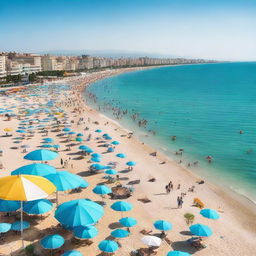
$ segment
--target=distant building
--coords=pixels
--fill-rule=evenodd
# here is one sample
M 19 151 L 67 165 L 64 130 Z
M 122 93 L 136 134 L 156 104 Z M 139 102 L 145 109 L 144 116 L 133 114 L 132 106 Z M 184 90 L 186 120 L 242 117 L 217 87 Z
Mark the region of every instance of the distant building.
M 2 55 L 0 55 L 0 78 L 5 77 L 6 75 L 6 56 Z

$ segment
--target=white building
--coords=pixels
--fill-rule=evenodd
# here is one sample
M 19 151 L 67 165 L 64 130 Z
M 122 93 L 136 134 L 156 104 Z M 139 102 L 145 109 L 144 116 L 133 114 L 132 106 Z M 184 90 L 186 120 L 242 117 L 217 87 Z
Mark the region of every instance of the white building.
M 7 76 L 6 75 L 6 56 L 2 55 L 0 55 L 0 78 L 3 77 Z

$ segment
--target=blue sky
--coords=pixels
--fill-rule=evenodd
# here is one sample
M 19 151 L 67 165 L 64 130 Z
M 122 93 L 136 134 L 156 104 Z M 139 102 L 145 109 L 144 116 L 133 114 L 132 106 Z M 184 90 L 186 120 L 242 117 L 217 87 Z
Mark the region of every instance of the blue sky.
M 23 51 L 34 52 L 52 50 L 80 50 L 84 49 L 95 50 L 108 50 L 155 53 L 180 56 L 208 58 L 230 60 L 256 60 L 256 0 L 0 0 L 0 51 Z

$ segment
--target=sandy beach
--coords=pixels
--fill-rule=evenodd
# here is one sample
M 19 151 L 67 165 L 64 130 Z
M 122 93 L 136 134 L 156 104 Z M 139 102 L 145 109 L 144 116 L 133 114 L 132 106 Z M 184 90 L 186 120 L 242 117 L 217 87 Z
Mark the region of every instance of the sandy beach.
M 156 150 L 139 141 L 135 137 L 129 138 L 127 130 L 87 105 L 82 96 L 85 87 L 98 80 L 125 72 L 131 72 L 139 68 L 112 70 L 92 73 L 82 77 L 75 78 L 69 82 L 70 90 L 49 91 L 49 95 L 42 94 L 36 97 L 29 97 L 30 89 L 6 96 L 0 96 L 0 108 L 7 108 L 12 105 L 19 109 L 25 104 L 27 108 L 32 103 L 45 105 L 50 99 L 56 99 L 56 104 L 66 112 L 71 124 L 72 131 L 85 134 L 83 143 L 102 155 L 102 163 L 106 165 L 110 162 L 117 162 L 116 169 L 120 177 L 119 183 L 123 186 L 131 186 L 134 190 L 131 197 L 124 199 L 133 205 L 133 209 L 122 215 L 136 218 L 139 222 L 136 226 L 131 228 L 131 232 L 128 238 L 119 239 L 120 247 L 115 255 L 130 255 L 131 251 L 146 247 L 141 241 L 142 236 L 141 230 L 153 231 L 150 233 L 159 235 L 160 231 L 154 228 L 153 223 L 160 219 L 168 221 L 173 224 L 173 229 L 166 233 L 170 243 L 163 241 L 156 254 L 164 256 L 171 250 L 179 250 L 200 256 L 217 255 L 250 256 L 255 254 L 256 221 L 256 206 L 248 200 L 232 192 L 207 182 L 203 184 L 197 184 L 201 179 L 166 156 L 160 153 L 155 156 L 149 155 Z M 61 250 L 76 249 L 88 256 L 101 255 L 98 245 L 100 241 L 110 237 L 110 233 L 121 225 L 117 222 L 121 217 L 121 213 L 112 210 L 109 206 L 115 201 L 108 196 L 105 196 L 105 214 L 97 225 L 100 234 L 92 239 L 93 243 L 89 246 L 83 246 L 71 244 L 72 233 L 56 227 L 58 223 L 54 216 L 54 210 L 41 220 L 25 216 L 24 218 L 31 223 L 31 227 L 24 232 L 25 244 L 34 243 L 38 255 L 47 255 L 47 251 L 41 248 L 37 241 L 49 233 L 57 233 L 62 235 L 67 239 Z M 50 128 L 47 137 L 54 138 L 54 143 L 60 145 L 58 158 L 48 163 L 60 170 L 65 170 L 79 175 L 89 182 L 89 187 L 78 193 L 59 192 L 59 204 L 73 199 L 86 198 L 99 202 L 102 198 L 91 191 L 98 184 L 106 181 L 102 172 L 91 174 L 88 170 L 91 164 L 89 155 L 79 159 L 79 144 L 75 141 L 70 151 L 66 151 L 66 141 Z M 32 162 L 25 159 L 19 144 L 14 143 L 14 138 L 20 136 L 16 131 L 20 122 L 15 116 L 9 122 L 4 115 L 0 117 L 0 148 L 4 153 L 0 158 L 3 168 L 0 172 L 0 177 L 10 175 L 11 171 Z M 206 248 L 198 250 L 190 246 L 187 240 L 192 236 L 184 217 L 187 212 L 195 215 L 194 224 L 201 223 L 209 226 L 213 231 L 213 235 L 205 239 Z M 20 235 L 10 231 L 5 237 L 5 241 L 0 243 L 0 255 L 18 255 L 21 244 Z M 101 129 L 115 140 L 120 142 L 113 153 L 106 153 L 106 147 L 99 147 L 99 135 L 95 133 L 95 129 Z M 192 205 L 195 198 L 199 198 L 207 208 L 215 209 L 220 215 L 220 219 L 216 220 L 207 219 L 200 215 L 200 209 Z M 26 137 L 21 144 L 29 144 L 28 152 L 38 148 L 45 134 L 36 131 L 33 137 Z M 127 171 L 126 161 L 135 161 L 136 165 L 132 171 Z M 16 216 L 8 217 L 1 214 L 1 222 L 13 222 Z M 184 193 L 182 208 L 177 209 L 177 197 Z M 167 195 L 165 188 L 171 180 L 173 184 L 173 190 Z M 12 136 L 5 136 L 4 128 L 12 128 Z M 123 153 L 128 156 L 124 159 L 115 157 L 116 153 Z M 60 159 L 67 160 L 67 165 L 63 169 L 60 163 Z M 47 114 L 39 114 L 39 119 L 46 118 Z M 106 184 L 112 188 L 117 185 L 116 183 Z M 26 102 L 19 101 L 20 97 L 25 97 Z M 90 142 L 85 140 L 91 134 Z M 188 191 L 194 185 L 194 192 Z M 54 199 L 56 195 L 51 195 L 49 199 Z M 150 199 L 146 204 L 143 199 Z

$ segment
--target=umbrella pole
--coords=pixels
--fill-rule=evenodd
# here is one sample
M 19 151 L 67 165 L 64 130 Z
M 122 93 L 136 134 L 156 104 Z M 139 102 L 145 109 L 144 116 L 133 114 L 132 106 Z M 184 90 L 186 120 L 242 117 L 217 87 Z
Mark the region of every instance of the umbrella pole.
M 20 201 L 21 207 L 21 236 L 22 244 L 22 248 L 24 248 L 23 232 L 23 203 L 24 202 Z

